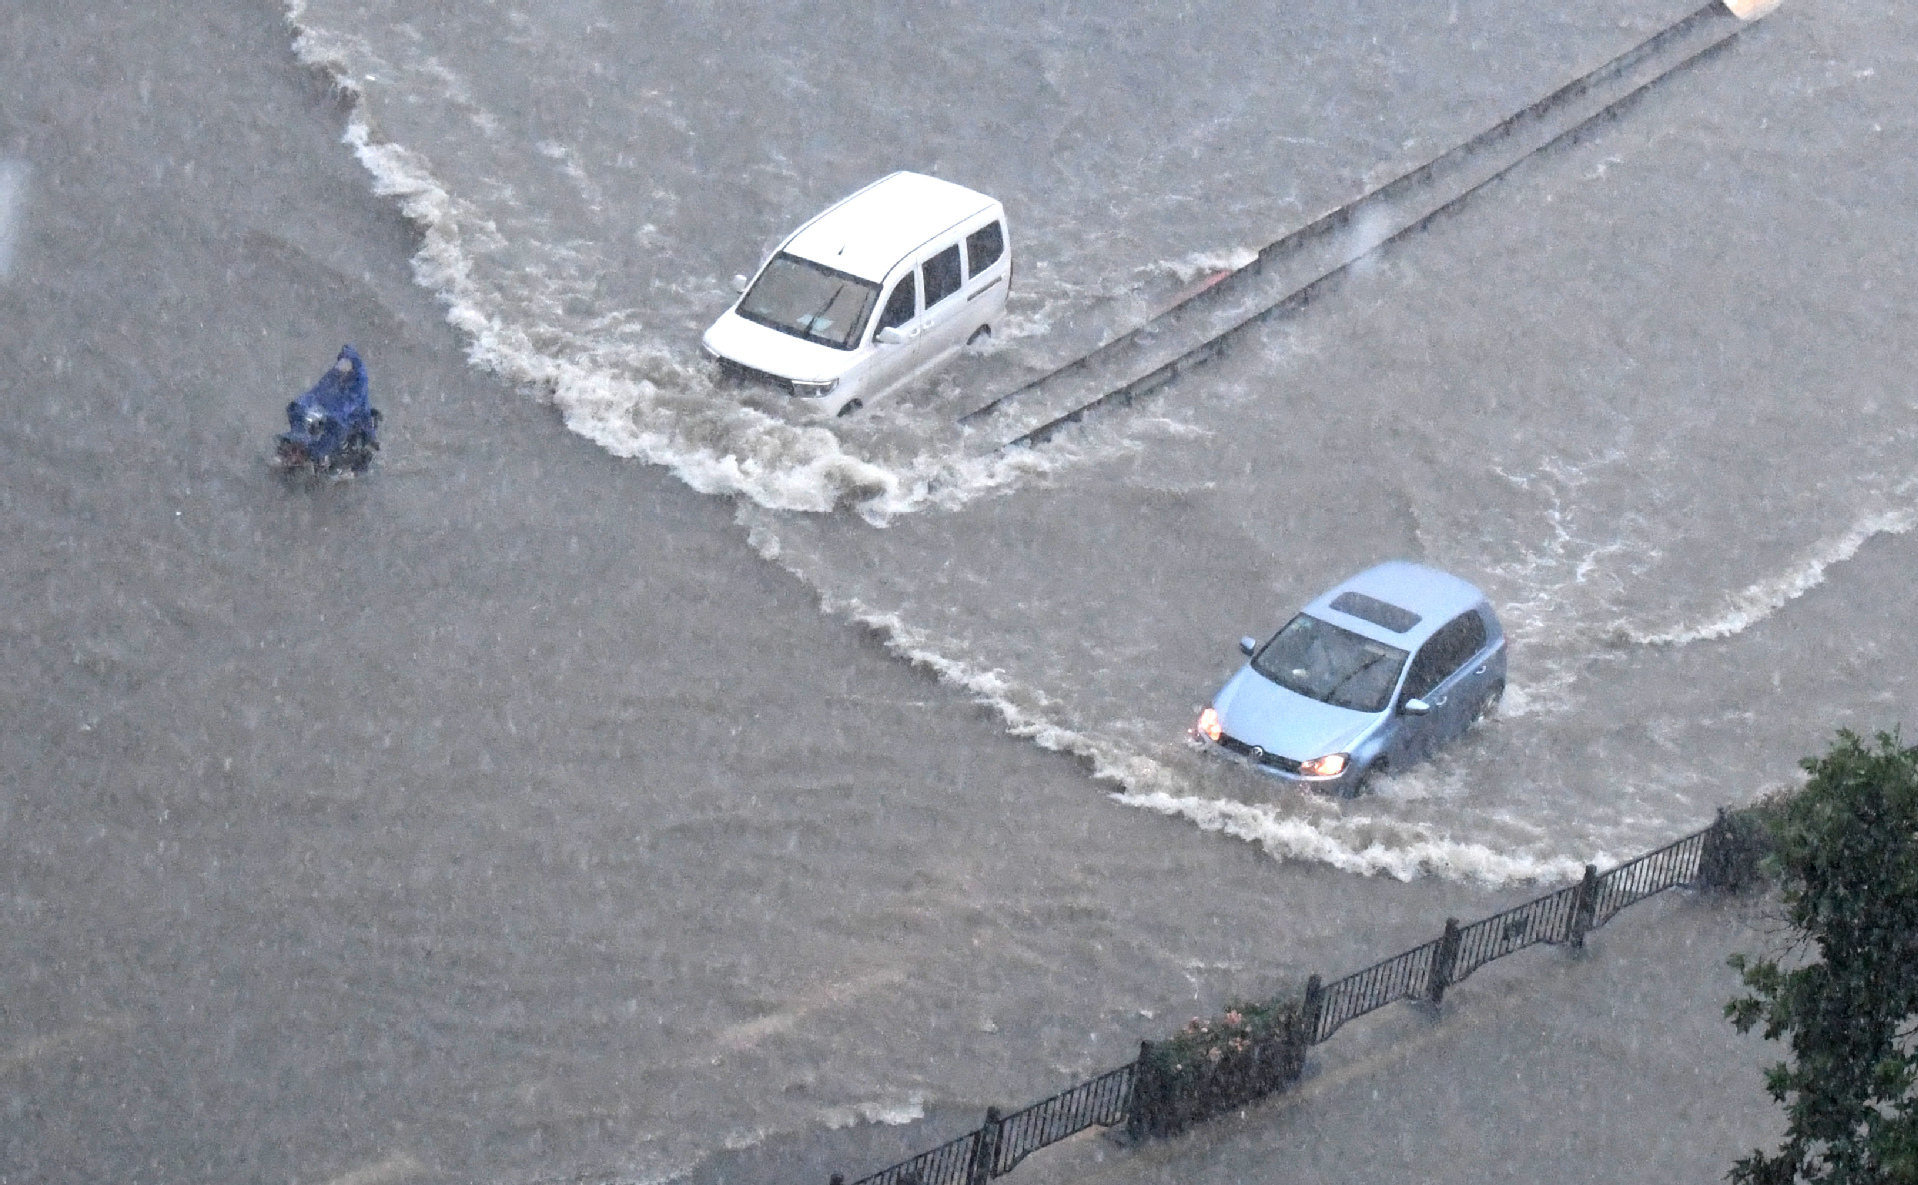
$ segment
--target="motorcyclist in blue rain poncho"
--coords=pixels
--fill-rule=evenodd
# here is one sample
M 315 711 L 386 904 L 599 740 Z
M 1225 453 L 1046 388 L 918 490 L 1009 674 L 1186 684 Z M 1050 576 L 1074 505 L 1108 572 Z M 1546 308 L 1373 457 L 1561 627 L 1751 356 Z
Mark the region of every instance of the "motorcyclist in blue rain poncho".
M 368 377 L 361 358 L 350 344 L 341 349 L 336 361 L 319 382 L 287 407 L 289 430 L 278 437 L 277 460 L 282 466 L 326 473 L 365 473 L 379 444 L 377 434 L 381 413 L 370 406 Z

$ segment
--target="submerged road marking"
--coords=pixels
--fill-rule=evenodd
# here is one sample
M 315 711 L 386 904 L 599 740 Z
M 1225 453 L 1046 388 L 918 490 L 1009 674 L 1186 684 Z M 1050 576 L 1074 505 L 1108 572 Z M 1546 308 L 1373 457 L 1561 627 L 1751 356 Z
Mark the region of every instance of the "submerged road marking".
M 846 1003 L 870 992 L 904 982 L 905 976 L 902 970 L 887 970 L 849 981 L 827 984 L 796 1001 L 786 1009 L 757 1019 L 729 1027 L 721 1032 L 717 1040 L 730 1050 L 742 1050 L 773 1034 L 788 1031 L 809 1014 Z
M 20 222 L 19 209 L 23 207 L 28 169 L 24 162 L 12 159 L 0 159 L 0 281 L 4 281 L 9 274 Z
M 390 1155 L 381 1161 L 354 1169 L 327 1181 L 324 1185 L 388 1185 L 425 1174 L 428 1168 L 409 1153 L 399 1152 Z
M 30 1039 L 4 1055 L 0 1055 L 0 1074 L 23 1070 L 31 1065 L 85 1046 L 113 1034 L 131 1031 L 134 1019 L 128 1014 L 112 1014 L 105 1017 L 90 1020 L 78 1025 Z

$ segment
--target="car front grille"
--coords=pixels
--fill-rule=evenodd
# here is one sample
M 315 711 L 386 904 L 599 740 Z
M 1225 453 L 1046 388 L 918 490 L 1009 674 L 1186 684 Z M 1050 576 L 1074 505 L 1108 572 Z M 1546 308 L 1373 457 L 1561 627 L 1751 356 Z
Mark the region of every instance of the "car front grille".
M 1300 773 L 1301 763 L 1291 759 L 1259 749 L 1228 734 L 1221 734 L 1217 744 L 1231 752 L 1256 760 L 1261 764 L 1288 773 Z
M 789 380 L 739 363 L 727 358 L 718 358 L 721 372 L 728 377 L 737 381 L 771 387 L 788 396 L 795 394 L 792 384 Z

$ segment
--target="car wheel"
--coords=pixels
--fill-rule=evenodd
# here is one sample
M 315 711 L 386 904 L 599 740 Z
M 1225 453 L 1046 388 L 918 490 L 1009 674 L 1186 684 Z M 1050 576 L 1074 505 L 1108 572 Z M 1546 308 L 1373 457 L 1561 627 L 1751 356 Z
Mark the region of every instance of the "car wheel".
M 1505 689 L 1505 683 L 1501 680 L 1490 691 L 1479 704 L 1473 715 L 1473 722 L 1476 723 L 1497 715 Z
M 1371 792 L 1377 779 L 1384 777 L 1388 768 L 1386 759 L 1381 758 L 1365 769 L 1355 781 L 1340 785 L 1339 796 L 1346 799 L 1356 798 Z
M 855 398 L 848 401 L 840 407 L 836 414 L 839 418 L 849 416 L 860 410 L 863 406 L 862 400 Z
M 987 325 L 982 325 L 973 332 L 969 337 L 966 344 L 970 346 L 991 338 L 991 328 Z

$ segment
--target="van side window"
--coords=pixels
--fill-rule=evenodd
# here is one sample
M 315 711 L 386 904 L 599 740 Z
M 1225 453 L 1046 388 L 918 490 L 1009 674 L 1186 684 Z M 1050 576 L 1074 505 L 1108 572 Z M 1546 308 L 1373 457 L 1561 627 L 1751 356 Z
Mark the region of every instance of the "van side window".
M 916 286 L 914 272 L 908 271 L 897 283 L 887 301 L 875 329 L 875 334 L 880 330 L 902 326 L 912 321 L 916 313 Z
M 960 289 L 962 281 L 959 244 L 955 244 L 924 261 L 922 266 L 925 282 L 925 304 L 929 308 Z
M 968 235 L 966 239 L 966 251 L 968 262 L 968 275 L 976 276 L 999 260 L 1004 250 L 1004 237 L 1001 224 L 996 220 Z

